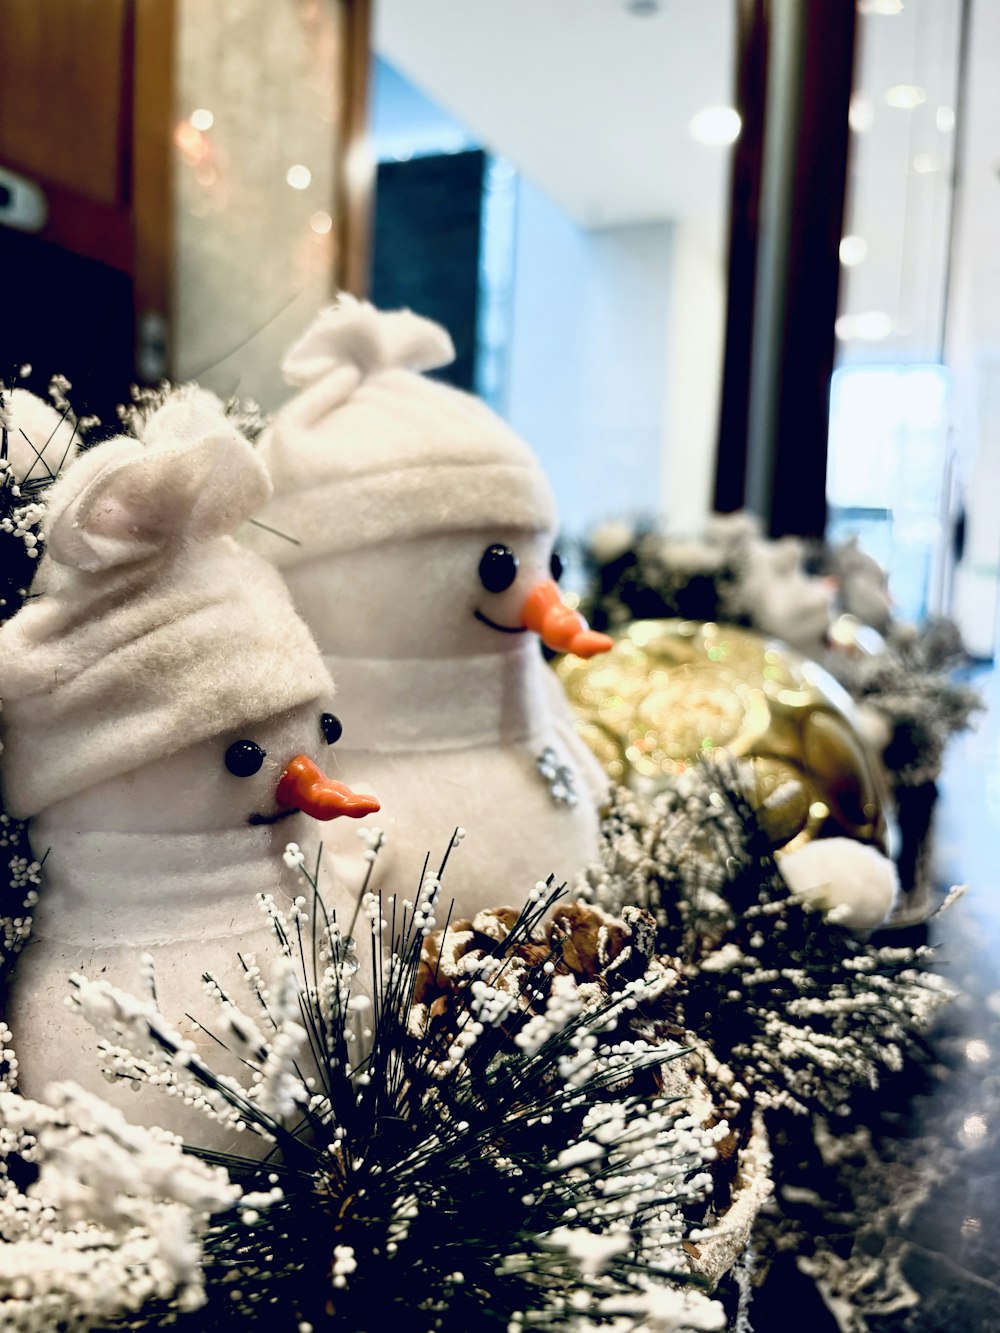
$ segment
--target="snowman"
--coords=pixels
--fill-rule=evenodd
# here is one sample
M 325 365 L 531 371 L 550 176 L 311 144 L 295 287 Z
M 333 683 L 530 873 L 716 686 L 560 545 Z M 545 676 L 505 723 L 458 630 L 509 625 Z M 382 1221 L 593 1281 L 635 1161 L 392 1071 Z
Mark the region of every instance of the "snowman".
M 557 585 L 556 514 L 548 481 L 530 448 L 479 400 L 418 373 L 448 364 L 455 353 L 442 328 L 407 311 L 385 313 L 345 296 L 316 320 L 285 359 L 285 376 L 302 391 L 280 411 L 258 446 L 277 490 L 259 525 L 243 529 L 242 540 L 281 567 L 297 608 L 315 636 L 345 700 L 338 710 L 337 769 L 351 784 L 379 792 L 386 838 L 375 881 L 384 891 L 414 896 L 427 854 L 434 870 L 456 826 L 467 831 L 460 849 L 450 860 L 442 897 L 462 917 L 502 904 L 522 906 L 540 878 L 572 883 L 598 855 L 598 810 L 608 787 L 599 766 L 578 738 L 559 684 L 544 660 L 539 639 L 556 651 L 589 656 L 611 645 L 564 602 Z M 328 871 L 351 892 L 366 869 L 335 829 L 327 845 Z
M 18 961 L 6 1015 L 20 1043 L 21 1090 L 36 1098 L 51 1079 L 67 1077 L 119 1103 L 132 1119 L 167 1125 L 205 1145 L 206 1121 L 180 1105 L 107 1087 L 100 1072 L 91 1031 L 65 1007 L 69 973 L 103 977 L 135 995 L 145 992 L 143 953 L 153 958 L 159 1007 L 202 1047 L 214 1043 L 183 1015 L 204 1015 L 211 1007 L 201 979 L 208 970 L 239 1004 L 250 999 L 239 955 L 255 954 L 263 972 L 279 950 L 275 934 L 254 895 L 269 894 L 286 909 L 303 887 L 283 858 L 291 817 L 324 821 L 373 813 L 379 804 L 327 776 L 316 759 L 328 751 L 333 688 L 318 651 L 274 570 L 228 535 L 267 499 L 271 488 L 262 464 L 210 395 L 188 389 L 170 396 L 135 439 L 116 439 L 81 454 L 50 488 L 43 526 L 46 545 L 38 595 L 0 628 L 0 679 L 4 709 L 3 795 L 7 811 L 30 823 L 33 853 L 44 860 L 44 884 L 31 938 Z

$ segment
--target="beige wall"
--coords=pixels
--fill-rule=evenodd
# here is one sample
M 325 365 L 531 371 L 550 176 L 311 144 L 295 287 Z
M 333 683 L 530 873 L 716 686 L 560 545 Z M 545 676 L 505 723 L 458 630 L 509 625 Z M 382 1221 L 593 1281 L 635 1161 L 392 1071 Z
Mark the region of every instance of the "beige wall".
M 332 292 L 335 233 L 334 180 L 341 98 L 337 83 L 344 38 L 343 7 L 334 0 L 181 0 L 179 5 L 175 167 L 176 211 L 173 373 L 178 380 L 194 378 L 222 393 L 255 398 L 269 411 L 286 395 L 279 368 L 282 352 Z M 286 175 L 293 166 L 307 167 L 312 179 L 305 189 L 292 188 Z M 202 118 L 192 116 L 199 110 L 212 113 L 211 128 L 199 129 Z

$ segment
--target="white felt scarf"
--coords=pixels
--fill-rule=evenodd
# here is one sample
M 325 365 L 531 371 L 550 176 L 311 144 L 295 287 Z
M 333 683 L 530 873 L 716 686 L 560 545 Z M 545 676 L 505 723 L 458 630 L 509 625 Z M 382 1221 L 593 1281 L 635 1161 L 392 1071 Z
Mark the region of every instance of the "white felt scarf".
M 236 955 L 241 941 L 267 923 L 255 896 L 261 893 L 275 893 L 279 906 L 288 908 L 302 883 L 284 867 L 270 827 L 165 834 L 82 831 L 53 826 L 43 816 L 32 825 L 33 845 L 47 854 L 45 895 L 38 912 L 34 933 L 35 941 L 89 949 L 109 949 L 125 954 L 180 944 L 202 943 L 208 955 L 215 942 Z
M 326 656 L 325 661 L 337 680 L 344 733 L 336 748 L 338 752 L 376 751 L 381 753 L 418 752 L 523 743 L 541 736 L 551 723 L 542 673 L 547 670 L 541 661 L 537 643 L 530 639 L 515 653 L 444 659 L 375 659 Z

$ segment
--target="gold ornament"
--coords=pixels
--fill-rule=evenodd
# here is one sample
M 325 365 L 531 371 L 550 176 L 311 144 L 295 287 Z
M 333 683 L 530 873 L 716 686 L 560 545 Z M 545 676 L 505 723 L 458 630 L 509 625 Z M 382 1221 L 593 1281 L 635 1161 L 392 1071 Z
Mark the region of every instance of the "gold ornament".
M 651 793 L 699 759 L 726 752 L 749 762 L 754 776 L 753 805 L 775 849 L 791 850 L 817 837 L 845 836 L 884 848 L 886 830 L 880 786 L 874 766 L 851 721 L 852 700 L 825 670 L 777 641 L 730 625 L 676 620 L 636 621 L 617 633 L 611 651 L 587 661 L 567 656 L 555 668 L 576 713 L 578 730 L 614 781 Z

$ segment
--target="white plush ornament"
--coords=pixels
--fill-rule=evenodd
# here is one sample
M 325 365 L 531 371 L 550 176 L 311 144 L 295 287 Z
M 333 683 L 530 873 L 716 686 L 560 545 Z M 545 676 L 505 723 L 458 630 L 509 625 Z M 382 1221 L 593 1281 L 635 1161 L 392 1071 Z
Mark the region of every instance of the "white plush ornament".
M 7 430 L 7 459 L 18 483 L 41 481 L 55 474 L 76 455 L 79 442 L 75 419 L 70 413 L 58 411 L 49 403 L 24 389 L 16 388 L 2 391 L 3 406 L 0 410 L 0 420 Z
M 37 1096 L 52 1077 L 68 1077 L 107 1096 L 86 1024 L 64 1008 L 69 973 L 82 972 L 139 993 L 144 987 L 143 952 L 153 958 L 159 1003 L 165 1015 L 212 1016 L 201 975 L 210 970 L 239 1004 L 250 1000 L 238 954 L 255 953 L 264 967 L 279 945 L 254 895 L 268 892 L 286 910 L 302 885 L 282 857 L 296 809 L 320 819 L 371 812 L 378 804 L 327 778 L 313 760 L 327 750 L 322 719 L 332 701 L 332 681 L 278 574 L 228 536 L 268 498 L 271 486 L 261 463 L 209 394 L 188 389 L 175 394 L 147 421 L 142 440 L 120 439 L 96 446 L 72 463 L 48 492 L 43 591 L 0 628 L 0 674 L 4 706 L 3 796 L 8 812 L 31 821 L 30 836 L 35 857 L 45 857 L 43 890 L 31 939 L 18 962 L 7 1015 L 18 1039 L 23 1089 Z M 132 1117 L 156 1122 L 165 1116 L 158 1098 L 133 1099 L 119 1092 Z M 206 1143 L 204 1119 L 173 1109 L 169 1126 Z
M 856 617 L 864 625 L 870 626 L 882 634 L 888 631 L 892 618 L 892 601 L 888 589 L 888 582 L 885 572 L 876 560 L 860 549 L 857 538 L 853 537 L 834 548 L 832 562 L 834 571 L 839 581 L 840 600 L 846 613 Z
M 807 575 L 802 568 L 802 546 L 796 538 L 786 538 L 776 541 L 750 540 L 744 549 L 745 567 L 743 582 L 744 597 L 753 608 L 754 622 L 757 628 L 782 640 L 809 657 L 818 657 L 825 646 L 832 617 L 832 590 L 827 580 Z
M 889 917 L 898 896 L 899 882 L 895 864 L 875 847 L 847 838 L 816 839 L 780 857 L 780 870 L 793 893 L 811 907 L 821 910 L 838 923 L 851 931 L 863 933 L 872 931 Z
M 455 897 L 462 917 L 499 904 L 521 905 L 540 877 L 571 882 L 598 853 L 597 807 L 607 791 L 602 772 L 575 734 L 567 703 L 540 652 L 539 635 L 552 647 L 589 655 L 611 645 L 563 603 L 549 572 L 557 521 L 548 483 L 531 449 L 479 400 L 416 373 L 451 361 L 452 343 L 442 328 L 409 312 L 381 313 L 346 296 L 319 317 L 285 359 L 285 374 L 302 391 L 281 410 L 258 446 L 277 490 L 261 519 L 292 542 L 257 527 L 244 528 L 243 540 L 281 565 L 294 599 L 343 690 L 343 739 L 335 746 L 344 777 L 380 795 L 387 844 L 379 856 L 378 884 L 413 898 L 427 852 L 435 868 L 456 824 L 468 835 L 450 862 L 444 898 Z M 338 886 L 354 892 L 366 866 L 336 829 L 324 845 Z
M 609 563 L 627 552 L 636 540 L 635 528 L 622 521 L 608 521 L 598 526 L 591 534 L 590 546 L 593 557 L 600 563 Z
M 740 569 L 740 600 L 758 630 L 780 639 L 810 658 L 819 657 L 826 646 L 832 618 L 833 588 L 829 580 L 806 574 L 802 566 L 803 548 L 801 541 L 793 536 L 770 541 L 762 537 L 759 520 L 745 510 L 733 513 L 714 515 L 707 521 L 705 542 Z

